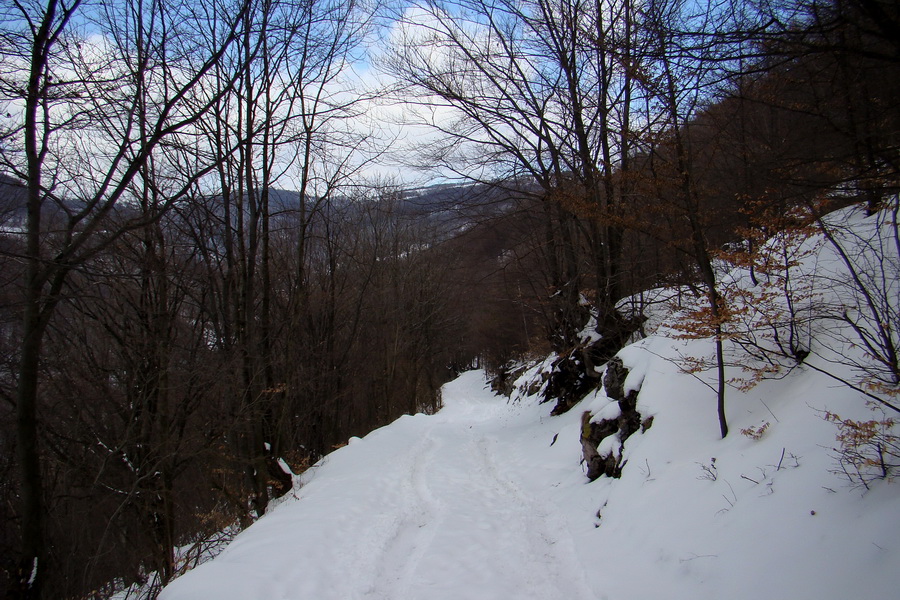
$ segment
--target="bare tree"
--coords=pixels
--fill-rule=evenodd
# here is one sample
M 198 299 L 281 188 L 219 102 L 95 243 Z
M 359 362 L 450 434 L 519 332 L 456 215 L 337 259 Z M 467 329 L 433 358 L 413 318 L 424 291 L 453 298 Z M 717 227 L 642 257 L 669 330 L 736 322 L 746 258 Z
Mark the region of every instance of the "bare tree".
M 23 261 L 26 267 L 22 304 L 23 308 L 22 344 L 17 367 L 17 425 L 22 505 L 22 548 L 14 591 L 15 597 L 42 598 L 41 586 L 48 568 L 43 519 L 45 513 L 38 432 L 38 391 L 42 341 L 70 274 L 125 232 L 146 225 L 145 216 L 118 224 L 110 220 L 133 182 L 161 147 L 196 121 L 215 99 L 202 100 L 202 83 L 234 39 L 235 23 L 225 21 L 229 33 L 217 47 L 191 54 L 189 41 L 203 16 L 194 4 L 159 5 L 130 4 L 138 20 L 119 24 L 78 1 L 52 0 L 4 5 L 4 60 L 2 88 L 6 100 L 21 108 L 21 120 L 3 130 L 3 166 L 27 183 L 28 194 Z M 95 23 L 112 43 L 110 49 L 88 43 L 73 24 L 97 15 Z M 170 204 L 204 172 L 200 171 L 171 184 Z M 51 206 L 61 215 L 52 225 L 42 219 Z M 20 80 L 18 68 L 27 76 Z M 238 19 L 244 9 L 238 4 Z
M 652 230 L 661 226 L 667 231 L 655 234 L 679 254 L 687 283 L 699 291 L 705 301 L 690 317 L 680 321 L 685 337 L 712 337 L 715 346 L 713 364 L 716 374 L 715 392 L 720 433 L 723 438 L 729 433 L 725 410 L 726 379 L 725 344 L 726 338 L 725 325 L 731 315 L 714 262 L 718 251 L 710 235 L 724 217 L 720 208 L 735 202 L 711 194 L 702 158 L 704 152 L 715 153 L 716 141 L 703 132 L 705 125 L 700 118 L 704 107 L 711 103 L 728 76 L 729 67 L 743 59 L 744 49 L 740 43 L 750 26 L 730 3 L 692 4 L 676 0 L 649 3 L 642 14 L 641 30 L 651 44 L 647 62 L 648 74 L 642 82 L 649 96 L 655 99 L 659 106 L 649 140 L 646 167 L 651 183 L 649 193 L 660 199 L 657 208 L 663 218 L 655 224 L 648 222 L 637 226 Z M 707 364 L 703 362 L 686 365 L 691 370 L 706 370 Z
M 546 201 L 545 250 L 551 283 L 550 295 L 558 301 L 558 348 L 570 347 L 588 318 L 580 304 L 585 290 L 594 288 L 601 315 L 597 328 L 609 343 L 608 353 L 615 353 L 627 328 L 614 307 L 621 294 L 622 211 L 626 205 L 627 175 L 633 139 L 631 114 L 639 56 L 635 49 L 632 2 L 482 2 L 475 0 L 449 3 L 424 2 L 407 9 L 397 25 L 399 46 L 384 64 L 402 83 L 398 89 L 406 102 L 418 106 L 422 122 L 435 130 L 437 137 L 426 145 L 423 160 L 466 178 L 483 181 L 502 181 L 521 192 L 534 191 Z

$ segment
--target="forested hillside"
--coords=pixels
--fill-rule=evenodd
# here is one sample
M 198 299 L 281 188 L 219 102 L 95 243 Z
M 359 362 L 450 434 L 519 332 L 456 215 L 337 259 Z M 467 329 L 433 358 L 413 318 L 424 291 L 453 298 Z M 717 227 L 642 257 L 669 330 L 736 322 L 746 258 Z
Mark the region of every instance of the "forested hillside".
M 871 420 L 832 418 L 836 435 L 881 445 L 897 443 L 892 424 L 900 393 L 897 222 L 900 167 L 900 10 L 888 0 L 788 0 L 773 2 L 650 0 L 465 0 L 386 3 L 276 0 L 109 1 L 29 0 L 0 6 L 0 596 L 31 599 L 104 597 L 136 582 L 149 597 L 187 568 L 214 539 L 249 526 L 293 486 L 297 475 L 346 441 L 405 415 L 438 410 L 441 385 L 466 368 L 483 367 L 509 388 L 523 359 L 551 356 L 539 391 L 561 415 L 599 387 L 604 365 L 674 304 L 677 336 L 711 343 L 709 356 L 684 356 L 680 368 L 702 378 L 715 398 L 719 437 L 732 437 L 725 396 L 802 368 L 816 370 L 886 413 Z M 802 275 L 824 246 L 839 269 L 819 280 Z M 596 475 L 621 476 L 620 455 L 592 456 Z M 621 441 L 637 429 L 627 417 L 614 425 Z M 890 478 L 895 466 L 882 449 L 880 466 L 880 478 Z M 878 224 L 848 226 L 851 214 Z

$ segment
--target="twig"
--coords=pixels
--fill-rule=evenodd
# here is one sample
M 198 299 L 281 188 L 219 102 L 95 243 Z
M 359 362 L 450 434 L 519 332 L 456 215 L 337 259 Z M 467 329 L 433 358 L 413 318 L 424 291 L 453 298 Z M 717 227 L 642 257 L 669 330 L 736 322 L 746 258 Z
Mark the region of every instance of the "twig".
M 759 483 L 759 482 L 742 474 L 741 477 L 742 478 L 752 482 L 758 485 Z
M 717 392 L 716 388 L 711 384 L 702 379 L 699 375 L 685 368 L 686 360 L 685 355 L 678 351 L 678 358 L 669 357 L 652 351 L 647 348 L 642 349 L 652 355 L 662 359 L 677 366 L 682 374 L 689 375 L 714 392 Z M 716 367 L 714 365 L 707 368 L 703 368 L 702 371 L 709 371 Z
M 782 451 L 781 457 L 777 466 L 776 471 L 780 471 L 785 454 L 786 450 L 784 447 Z
M 811 364 L 807 360 L 804 364 L 810 368 L 837 381 L 854 390 L 899 413 L 900 413 L 900 408 L 884 399 L 879 397 L 840 377 L 816 366 Z
M 727 498 L 724 494 L 722 495 L 724 499 L 728 502 L 731 507 L 733 508 L 735 503 L 737 500 L 736 495 L 733 488 L 729 482 L 725 481 L 726 485 L 730 488 L 734 501 L 731 500 Z
M 679 562 L 682 563 L 694 560 L 701 558 L 718 558 L 718 555 L 698 555 L 694 554 L 694 555 L 687 558 L 683 558 L 679 559 Z
M 776 422 L 780 422 L 778 419 L 765 402 L 761 398 L 760 400 L 770 413 L 776 421 Z

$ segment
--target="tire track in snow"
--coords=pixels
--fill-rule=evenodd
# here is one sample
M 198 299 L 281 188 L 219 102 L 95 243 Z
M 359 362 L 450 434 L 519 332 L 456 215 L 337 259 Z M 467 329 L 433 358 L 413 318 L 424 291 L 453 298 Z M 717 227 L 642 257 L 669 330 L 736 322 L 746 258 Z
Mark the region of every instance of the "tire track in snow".
M 517 484 L 515 473 L 504 468 L 502 407 L 460 404 L 448 413 L 408 420 L 399 430 L 408 436 L 406 450 L 399 446 L 365 474 L 370 483 L 365 492 L 366 502 L 348 502 L 332 528 L 340 541 L 323 549 L 331 555 L 328 572 L 304 580 L 294 577 L 281 583 L 277 594 L 266 594 L 270 598 L 321 598 L 325 600 L 491 600 L 514 598 L 518 600 L 595 600 L 587 585 L 566 523 L 547 505 Z
M 412 455 L 392 481 L 396 488 L 397 504 L 383 506 L 394 523 L 393 532 L 387 540 L 377 561 L 368 598 L 390 600 L 457 600 L 461 582 L 468 590 L 479 589 L 482 596 L 467 596 L 467 600 L 514 597 L 524 600 L 591 600 L 595 598 L 586 583 L 567 528 L 549 509 L 530 497 L 498 468 L 492 448 L 496 441 L 478 432 L 478 420 L 436 420 L 411 451 Z
M 394 510 L 395 528 L 385 545 L 379 560 L 372 586 L 367 595 L 374 598 L 383 598 L 387 600 L 399 600 L 409 597 L 410 589 L 414 581 L 419 563 L 428 550 L 441 522 L 440 504 L 434 497 L 428 485 L 425 473 L 427 469 L 435 467 L 435 454 L 442 443 L 432 435 L 433 425 L 424 434 L 421 439 L 411 451 L 411 460 L 408 466 L 401 470 L 401 476 L 396 482 L 401 501 Z
M 535 594 L 533 598 L 560 598 L 580 600 L 592 600 L 596 598 L 587 582 L 572 539 L 567 526 L 562 519 L 555 514 L 552 508 L 526 493 L 510 478 L 504 475 L 499 467 L 492 446 L 498 442 L 489 436 L 482 436 L 477 439 L 478 453 L 486 474 L 506 495 L 506 502 L 516 507 L 511 518 L 518 520 L 526 542 L 523 564 L 527 578 L 535 581 L 535 590 L 540 590 L 550 584 L 546 591 Z

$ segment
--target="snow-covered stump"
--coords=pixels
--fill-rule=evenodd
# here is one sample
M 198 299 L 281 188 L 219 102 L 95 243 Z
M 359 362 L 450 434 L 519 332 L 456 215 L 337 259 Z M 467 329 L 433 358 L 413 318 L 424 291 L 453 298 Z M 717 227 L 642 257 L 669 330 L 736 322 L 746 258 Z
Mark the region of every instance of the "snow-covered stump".
M 608 363 L 603 381 L 606 396 L 617 402 L 609 404 L 595 415 L 589 411 L 584 412 L 582 416 L 581 439 L 582 453 L 587 469 L 587 477 L 593 481 L 602 475 L 619 478 L 625 463 L 622 458 L 622 450 L 625 440 L 642 427 L 641 414 L 636 410 L 638 389 L 625 390 L 625 381 L 629 371 L 617 356 Z M 643 425 L 645 430 L 650 424 L 650 418 Z

